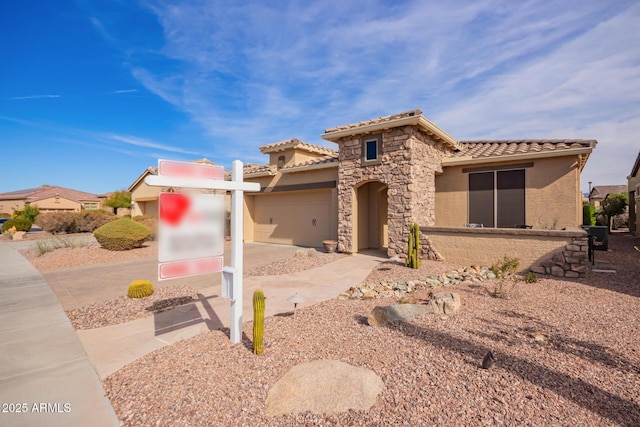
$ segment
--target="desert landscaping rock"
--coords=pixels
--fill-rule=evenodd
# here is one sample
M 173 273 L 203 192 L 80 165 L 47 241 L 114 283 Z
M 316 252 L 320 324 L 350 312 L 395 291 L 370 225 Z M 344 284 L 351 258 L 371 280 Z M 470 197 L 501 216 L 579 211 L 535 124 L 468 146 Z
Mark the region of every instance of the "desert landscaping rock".
M 367 319 L 370 326 L 384 326 L 398 322 L 412 319 L 415 317 L 422 315 L 435 313 L 435 310 L 433 306 L 429 304 L 425 305 L 421 304 L 396 304 L 388 306 L 378 306 L 373 309 Z
M 372 310 L 367 319 L 369 325 L 374 326 L 383 326 L 394 323 L 411 319 L 426 314 L 452 314 L 460 310 L 460 296 L 456 293 L 441 292 L 433 295 L 427 304 L 398 304 L 387 306 L 377 306 Z
M 396 281 L 375 280 L 376 271 L 380 271 L 380 267 L 367 278 L 367 283 L 361 283 L 340 294 L 338 299 L 359 299 L 400 298 L 417 290 L 432 289 L 439 287 L 455 285 L 462 283 L 467 284 L 479 283 L 495 279 L 495 275 L 487 266 L 477 266 L 461 267 L 447 270 L 442 273 L 425 276 L 418 270 L 414 270 L 396 262 L 387 262 L 381 264 L 384 268 L 397 272 L 402 271 L 403 274 L 412 274 L 420 279 L 414 278 L 412 280 Z M 435 261 L 430 261 L 432 266 Z
M 346 412 L 350 410 L 367 410 L 375 404 L 377 396 L 382 393 L 385 387 L 381 378 L 374 372 L 368 369 L 354 366 L 337 360 L 318 360 L 293 366 L 269 391 L 266 401 L 266 412 L 272 415 L 295 414 L 306 412 L 317 414 Z

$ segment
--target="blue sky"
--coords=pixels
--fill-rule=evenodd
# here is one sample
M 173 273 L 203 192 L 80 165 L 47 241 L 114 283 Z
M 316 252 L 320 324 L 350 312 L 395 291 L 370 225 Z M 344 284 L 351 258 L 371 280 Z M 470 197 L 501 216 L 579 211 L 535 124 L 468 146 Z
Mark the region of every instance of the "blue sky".
M 0 16 L 0 193 L 49 183 L 100 194 L 129 186 L 147 166 L 156 164 L 158 158 L 189 160 L 206 157 L 228 168 L 233 160 L 263 163 L 268 159 L 259 153 L 257 146 L 294 137 L 313 143 L 332 146 L 320 138 L 323 129 L 416 108 L 457 139 L 596 138 L 599 142 L 581 177 L 584 192 L 590 180 L 595 185 L 624 184 L 640 148 L 640 2 L 620 0 L 502 1 L 497 0 L 443 1 L 245 1 L 27 0 L 4 2 Z

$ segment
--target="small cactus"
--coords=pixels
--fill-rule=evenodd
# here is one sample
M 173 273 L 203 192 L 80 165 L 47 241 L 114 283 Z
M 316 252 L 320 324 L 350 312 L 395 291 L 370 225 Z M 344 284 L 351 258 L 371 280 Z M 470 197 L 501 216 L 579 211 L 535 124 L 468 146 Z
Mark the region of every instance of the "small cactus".
M 412 223 L 410 226 L 408 253 L 408 255 L 405 264 L 407 266 L 415 269 L 420 268 L 421 264 L 421 260 L 419 255 L 420 247 L 420 231 L 418 223 Z
M 257 355 L 261 355 L 263 352 L 263 344 L 264 322 L 265 299 L 263 291 L 261 289 L 257 289 L 253 295 L 254 322 L 253 333 L 253 352 Z
M 129 286 L 127 294 L 131 298 L 143 298 L 152 295 L 154 291 L 153 286 L 151 282 L 147 280 L 137 280 L 132 282 Z

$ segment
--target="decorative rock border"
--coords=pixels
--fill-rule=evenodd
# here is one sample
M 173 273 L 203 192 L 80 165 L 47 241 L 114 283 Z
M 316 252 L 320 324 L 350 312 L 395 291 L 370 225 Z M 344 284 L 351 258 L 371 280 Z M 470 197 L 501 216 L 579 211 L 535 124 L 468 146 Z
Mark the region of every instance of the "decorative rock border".
M 551 275 L 555 277 L 577 278 L 586 276 L 590 269 L 590 265 L 588 259 L 588 237 L 582 237 L 580 238 L 573 238 L 573 242 L 565 246 L 564 250 L 555 253 L 553 257 L 540 263 L 540 264 L 531 266 L 530 270 L 538 274 L 542 274 Z
M 362 283 L 342 293 L 337 298 L 341 300 L 350 299 L 368 299 L 391 298 L 399 298 L 406 294 L 416 290 L 427 289 L 432 289 L 438 287 L 455 285 L 461 283 L 478 283 L 487 280 L 492 280 L 496 278 L 495 274 L 486 266 L 477 266 L 477 265 L 448 271 L 438 275 L 431 275 L 421 279 L 402 282 L 382 282 L 375 284 L 368 284 Z

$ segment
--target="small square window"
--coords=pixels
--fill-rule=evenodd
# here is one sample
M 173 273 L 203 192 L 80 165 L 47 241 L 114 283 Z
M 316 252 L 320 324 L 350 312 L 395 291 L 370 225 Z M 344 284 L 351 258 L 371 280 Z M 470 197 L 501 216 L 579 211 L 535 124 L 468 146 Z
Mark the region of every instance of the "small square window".
M 369 135 L 361 140 L 361 163 L 362 166 L 368 166 L 380 164 L 381 160 L 381 149 L 382 151 L 381 141 L 382 139 L 380 134 L 375 135 Z
M 377 159 L 377 147 L 378 143 L 377 140 L 371 140 L 365 142 L 366 146 L 366 150 L 365 159 L 368 161 Z

